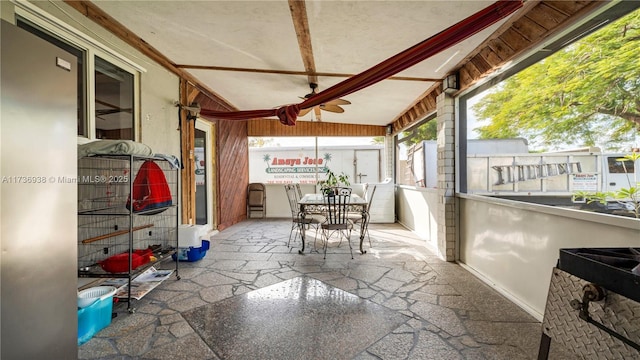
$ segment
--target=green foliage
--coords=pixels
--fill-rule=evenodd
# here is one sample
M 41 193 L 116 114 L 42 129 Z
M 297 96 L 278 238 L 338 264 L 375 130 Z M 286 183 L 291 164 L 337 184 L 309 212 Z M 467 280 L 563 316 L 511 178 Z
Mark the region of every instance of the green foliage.
M 403 137 L 410 137 L 406 142 L 407 145 L 411 145 L 419 143 L 424 140 L 433 140 L 437 139 L 437 122 L 434 118 L 416 128 L 410 132 L 403 132 Z
M 472 108 L 478 119 L 491 121 L 477 130 L 481 138 L 502 138 L 525 137 L 535 146 L 543 145 L 555 147 L 574 144 L 585 146 L 604 145 L 612 150 L 617 150 L 617 145 L 632 133 L 640 134 L 640 69 L 639 62 L 640 36 L 640 10 L 637 10 L 504 81 Z
M 590 204 L 596 202 L 602 204 L 606 204 L 610 201 L 626 202 L 630 201 L 633 206 L 632 212 L 636 218 L 640 219 L 640 183 L 634 171 L 633 178 L 632 179 L 625 164 L 627 162 L 633 162 L 636 166 L 640 165 L 637 163 L 640 158 L 640 153 L 636 152 L 624 156 L 615 160 L 621 161 L 623 165 L 629 186 L 628 188 L 622 188 L 616 191 L 600 192 L 595 192 L 595 193 L 580 191 L 574 193 L 573 198 L 574 201 L 581 201 L 583 200 Z
M 343 172 L 337 175 L 334 172 L 327 168 L 327 178 L 318 182 L 323 187 L 350 186 L 349 176 Z

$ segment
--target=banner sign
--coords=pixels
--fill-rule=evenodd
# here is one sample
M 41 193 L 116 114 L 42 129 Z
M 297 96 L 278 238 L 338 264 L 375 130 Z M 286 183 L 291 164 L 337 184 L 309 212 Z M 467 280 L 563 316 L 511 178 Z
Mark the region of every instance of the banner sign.
M 326 174 L 329 170 L 338 175 L 345 172 L 352 180 L 356 179 L 355 169 L 356 165 L 356 151 L 367 150 L 382 152 L 382 145 L 361 145 L 359 146 L 324 146 L 317 149 L 311 146 L 291 147 L 259 147 L 249 148 L 249 174 L 250 182 L 258 182 L 268 184 L 286 184 L 291 183 L 314 184 L 318 181 L 326 180 Z M 366 165 L 371 165 L 363 162 L 357 171 L 366 173 Z M 377 161 L 373 166 L 379 166 Z
M 326 178 L 325 174 L 328 170 L 328 164 L 334 159 L 334 154 L 330 153 L 326 153 L 318 158 L 311 154 L 316 152 L 312 150 L 283 150 L 260 151 L 258 150 L 250 152 L 250 157 L 249 161 L 250 169 L 250 177 L 252 182 L 260 182 L 270 184 L 284 184 L 289 183 L 316 184 L 316 179 L 323 180 Z
M 575 191 L 591 191 L 593 192 L 598 191 L 598 175 L 596 174 L 580 173 L 582 174 L 573 174 L 572 181 L 572 189 Z

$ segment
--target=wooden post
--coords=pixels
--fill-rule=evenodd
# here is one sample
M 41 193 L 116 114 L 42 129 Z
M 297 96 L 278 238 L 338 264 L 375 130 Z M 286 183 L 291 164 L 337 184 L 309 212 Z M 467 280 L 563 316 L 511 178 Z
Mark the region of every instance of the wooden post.
M 189 111 L 185 110 L 181 110 L 180 128 L 181 144 L 181 160 L 183 164 L 181 175 L 182 207 L 182 224 L 195 224 L 195 177 L 194 146 L 195 122 L 188 119 Z M 190 105 L 190 101 L 189 86 L 188 82 L 183 79 L 180 82 L 180 103 L 183 105 Z

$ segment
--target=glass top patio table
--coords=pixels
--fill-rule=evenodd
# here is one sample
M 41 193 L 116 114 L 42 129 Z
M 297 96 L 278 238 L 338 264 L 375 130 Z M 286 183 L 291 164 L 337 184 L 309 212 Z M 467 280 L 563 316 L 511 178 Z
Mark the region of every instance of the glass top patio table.
M 363 219 L 361 222 L 360 235 L 360 250 L 361 254 L 365 254 L 366 252 L 363 248 L 363 243 L 365 231 L 368 224 L 368 213 L 366 212 L 368 201 L 356 194 L 351 194 L 349 204 L 351 206 L 359 208 L 362 213 Z M 307 214 L 306 207 L 309 206 L 320 206 L 325 204 L 324 194 L 315 194 L 305 194 L 298 202 L 300 209 L 301 216 L 303 217 Z M 305 231 L 304 226 L 301 228 L 302 248 L 299 252 L 300 254 L 304 253 L 305 245 Z

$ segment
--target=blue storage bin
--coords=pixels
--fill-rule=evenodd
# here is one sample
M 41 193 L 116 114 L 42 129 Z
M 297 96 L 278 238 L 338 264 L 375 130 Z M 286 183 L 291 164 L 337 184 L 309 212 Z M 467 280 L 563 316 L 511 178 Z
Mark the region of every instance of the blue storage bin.
M 173 260 L 185 261 L 192 262 L 200 260 L 205 256 L 210 247 L 210 241 L 206 240 L 202 240 L 202 246 L 198 247 L 178 248 L 177 253 L 172 255 Z
M 97 299 L 86 307 L 78 308 L 78 346 L 91 339 L 95 334 L 109 325 L 112 319 L 113 301 L 113 297 L 116 291 L 116 287 L 99 286 L 101 287 L 90 288 L 79 293 L 79 299 L 82 297 L 89 297 Z

